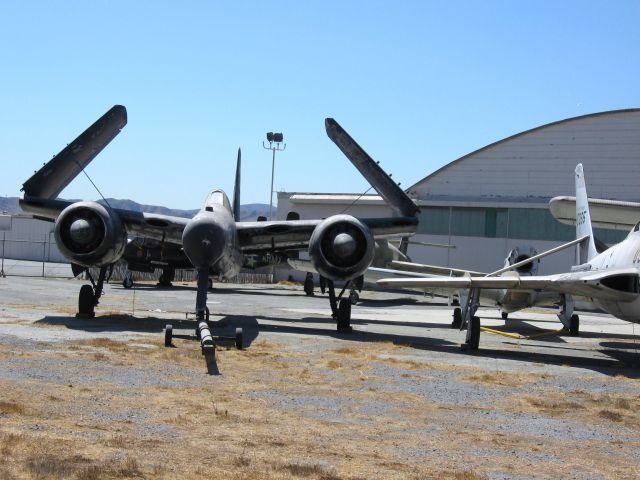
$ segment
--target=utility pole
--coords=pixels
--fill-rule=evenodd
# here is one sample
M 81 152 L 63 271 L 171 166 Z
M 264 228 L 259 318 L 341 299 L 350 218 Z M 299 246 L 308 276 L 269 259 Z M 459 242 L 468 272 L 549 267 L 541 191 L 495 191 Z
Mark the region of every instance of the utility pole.
M 268 149 L 272 151 L 272 168 L 270 197 L 269 214 L 269 220 L 272 220 L 273 189 L 274 179 L 275 161 L 275 157 L 276 151 L 283 151 L 286 149 L 286 145 L 283 141 L 283 133 L 278 133 L 268 132 L 266 135 L 269 145 L 267 146 L 263 140 L 263 148 Z M 282 143 L 282 147 L 280 146 Z

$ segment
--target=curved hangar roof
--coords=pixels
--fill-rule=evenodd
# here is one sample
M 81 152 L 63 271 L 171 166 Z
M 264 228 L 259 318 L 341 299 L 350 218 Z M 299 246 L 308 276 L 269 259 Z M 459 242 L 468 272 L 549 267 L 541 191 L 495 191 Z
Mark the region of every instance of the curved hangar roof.
M 487 146 L 460 158 L 441 168 L 409 188 L 407 193 L 421 200 L 445 200 L 544 202 L 555 196 L 574 194 L 574 170 L 577 163 L 583 163 L 589 197 L 634 201 L 640 200 L 640 109 L 625 109 L 585 115 L 552 123 L 517 134 Z

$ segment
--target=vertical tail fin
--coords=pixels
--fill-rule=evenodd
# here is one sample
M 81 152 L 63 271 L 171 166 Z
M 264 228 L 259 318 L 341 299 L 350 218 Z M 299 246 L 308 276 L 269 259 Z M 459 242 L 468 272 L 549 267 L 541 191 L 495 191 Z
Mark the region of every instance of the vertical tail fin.
M 597 255 L 597 251 L 595 245 L 587 195 L 582 164 L 578 164 L 575 169 L 576 205 L 576 238 L 588 235 L 589 237 L 583 242 L 581 242 L 578 248 L 578 263 L 580 264 L 588 262 Z
M 234 188 L 233 203 L 233 210 L 234 218 L 236 222 L 240 221 L 240 194 L 241 172 L 241 149 L 238 147 L 237 163 Z

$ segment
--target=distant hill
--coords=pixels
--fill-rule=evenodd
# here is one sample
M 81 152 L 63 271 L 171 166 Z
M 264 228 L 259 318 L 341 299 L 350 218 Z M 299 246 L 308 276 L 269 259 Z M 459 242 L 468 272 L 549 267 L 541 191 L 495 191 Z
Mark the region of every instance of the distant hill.
M 187 218 L 192 218 L 199 209 L 189 210 L 171 209 L 166 207 L 140 204 L 131 200 L 125 199 L 114 199 L 107 199 L 112 208 L 116 208 L 175 216 Z M 255 221 L 259 215 L 268 216 L 269 210 L 269 204 L 254 203 L 252 204 L 241 205 L 241 221 Z M 18 197 L 0 197 L 0 212 L 6 212 L 10 214 L 15 214 L 22 213 L 18 201 Z

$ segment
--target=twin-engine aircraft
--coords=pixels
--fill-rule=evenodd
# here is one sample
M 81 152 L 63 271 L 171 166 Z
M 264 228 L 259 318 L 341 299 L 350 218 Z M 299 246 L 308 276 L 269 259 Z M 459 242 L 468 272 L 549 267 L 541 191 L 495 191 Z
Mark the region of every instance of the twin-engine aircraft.
M 83 285 L 79 292 L 78 313 L 80 317 L 93 317 L 103 291 L 104 282 L 115 263 L 123 257 L 129 238 L 150 239 L 182 249 L 198 274 L 196 304 L 197 335 L 201 340 L 203 353 L 211 354 L 215 349 L 208 322 L 207 292 L 209 285 L 209 277 L 232 278 L 240 271 L 244 255 L 307 249 L 314 267 L 327 281 L 331 309 L 339 331 L 350 331 L 351 304 L 349 299 L 335 293 L 334 281 L 346 281 L 348 285 L 363 275 L 374 257 L 374 238 L 404 237 L 416 233 L 418 207 L 340 126 L 334 119 L 326 118 L 325 123 L 327 134 L 378 192 L 400 216 L 394 217 L 359 219 L 349 215 L 334 215 L 325 219 L 251 222 L 240 222 L 240 170 L 236 170 L 235 189 L 232 205 L 223 190 L 216 189 L 209 193 L 201 210 L 192 219 L 118 209 L 92 201 L 74 202 L 56 199 L 61 192 L 127 124 L 127 113 L 124 106 L 115 105 L 23 184 L 24 197 L 20 201 L 22 208 L 37 218 L 55 222 L 54 235 L 59 250 L 69 259 L 76 274 L 96 266 L 100 270 L 96 280 L 89 274 L 91 285 Z
M 477 277 L 468 276 L 456 278 L 445 277 L 393 279 L 384 279 L 378 282 L 384 287 L 442 288 L 467 290 L 468 294 L 462 313 L 461 329 L 467 328 L 465 349 L 478 350 L 480 331 L 480 319 L 475 315 L 481 290 L 490 289 L 523 294 L 530 292 L 546 293 L 550 292 L 560 294 L 562 301 L 561 311 L 558 316 L 566 327 L 577 332 L 579 319 L 574 313 L 574 297 L 584 298 L 603 310 L 625 321 L 640 323 L 640 223 L 636 223 L 624 241 L 600 253 L 596 250 L 582 164 L 577 164 L 575 171 L 576 196 L 575 201 L 576 232 L 578 247 L 578 265 L 572 267 L 570 272 L 544 276 L 522 276 L 514 272 L 497 271 L 489 276 Z

